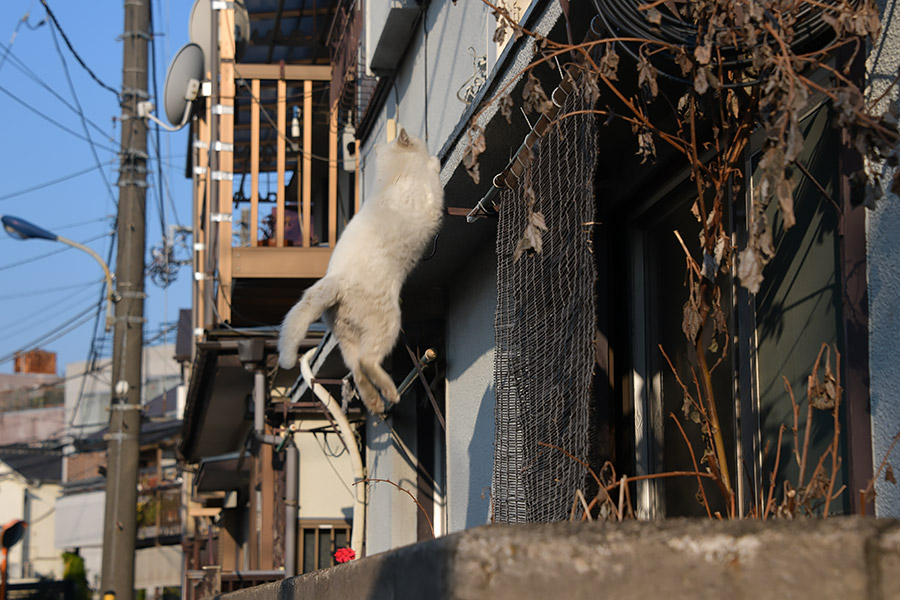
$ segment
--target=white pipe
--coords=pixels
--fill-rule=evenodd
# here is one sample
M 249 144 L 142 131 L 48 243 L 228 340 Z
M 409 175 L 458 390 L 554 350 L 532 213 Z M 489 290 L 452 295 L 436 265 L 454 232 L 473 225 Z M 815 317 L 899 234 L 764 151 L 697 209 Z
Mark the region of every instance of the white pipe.
M 348 449 L 352 465 L 354 477 L 354 483 L 351 487 L 354 492 L 353 521 L 351 539 L 351 547 L 358 557 L 362 556 L 363 537 L 365 525 L 366 485 L 361 483 L 365 478 L 365 472 L 361 454 L 355 436 L 348 420 L 341 410 L 340 405 L 322 385 L 313 382 L 313 374 L 309 362 L 318 348 L 312 348 L 303 355 L 300 360 L 300 368 L 302 376 L 307 384 L 333 417 L 337 425 L 339 434 L 343 439 Z

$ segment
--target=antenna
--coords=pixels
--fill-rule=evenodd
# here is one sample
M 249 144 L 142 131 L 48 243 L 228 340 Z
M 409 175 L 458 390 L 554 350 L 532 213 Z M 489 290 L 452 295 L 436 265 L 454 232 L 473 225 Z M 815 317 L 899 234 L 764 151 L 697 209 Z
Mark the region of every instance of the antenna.
M 164 108 L 167 117 L 174 127 L 170 127 L 152 114 L 155 105 L 148 101 L 140 102 L 138 106 L 138 116 L 148 118 L 169 131 L 176 131 L 182 128 L 187 122 L 191 113 L 191 105 L 198 95 L 203 77 L 204 52 L 198 44 L 189 43 L 179 50 L 169 67 L 166 78 L 163 95 Z
M 189 37 L 191 42 L 200 46 L 203 51 L 205 59 L 204 68 L 204 73 L 211 73 L 211 66 L 210 62 L 213 55 L 211 41 L 211 22 L 212 10 L 210 0 L 196 0 L 191 10 L 189 21 Z M 235 0 L 233 4 L 235 27 L 233 38 L 234 42 L 234 56 L 236 62 L 240 60 L 250 40 L 250 19 L 243 0 Z M 222 43 L 231 43 L 229 37 L 223 31 L 219 36 Z

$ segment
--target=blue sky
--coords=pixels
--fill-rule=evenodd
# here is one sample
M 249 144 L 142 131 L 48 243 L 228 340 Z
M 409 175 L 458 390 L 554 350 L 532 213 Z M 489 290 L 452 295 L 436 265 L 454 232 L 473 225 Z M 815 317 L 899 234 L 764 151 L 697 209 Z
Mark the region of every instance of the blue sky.
M 111 234 L 118 195 L 117 181 L 120 110 L 116 96 L 96 82 L 78 62 L 52 24 L 40 0 L 3 0 L 0 5 L 0 173 L 4 184 L 0 191 L 0 215 L 18 216 L 92 248 L 104 258 L 110 255 Z M 18 241 L 0 232 L 0 373 L 13 373 L 12 354 L 21 349 L 40 348 L 57 353 L 58 373 L 63 374 L 67 363 L 87 360 L 94 337 L 95 316 L 100 312 L 98 335 L 102 338 L 106 304 L 101 303 L 102 270 L 88 254 L 59 243 L 40 240 Z M 124 1 L 96 1 L 46 0 L 78 55 L 102 83 L 119 90 L 121 86 Z M 161 132 L 159 150 L 162 160 L 157 162 L 153 129 L 147 144 L 151 155 L 147 204 L 147 254 L 163 240 L 163 226 L 190 225 L 191 185 L 184 175 L 188 128 L 175 133 Z M 165 322 L 175 323 L 180 308 L 189 308 L 191 269 L 187 266 L 179 268 L 176 281 L 164 288 L 146 279 L 145 340 L 155 343 L 174 342 L 174 331 L 162 335 Z M 188 20 L 193 0 L 152 0 L 158 93 L 162 96 L 166 70 L 171 58 L 188 40 Z M 100 345 L 103 357 L 110 354 L 111 334 Z M 189 258 L 189 246 L 179 248 L 178 258 Z M 71 88 L 60 55 L 68 66 Z M 162 191 L 159 182 L 160 165 L 163 176 Z M 79 104 L 86 122 L 79 117 Z

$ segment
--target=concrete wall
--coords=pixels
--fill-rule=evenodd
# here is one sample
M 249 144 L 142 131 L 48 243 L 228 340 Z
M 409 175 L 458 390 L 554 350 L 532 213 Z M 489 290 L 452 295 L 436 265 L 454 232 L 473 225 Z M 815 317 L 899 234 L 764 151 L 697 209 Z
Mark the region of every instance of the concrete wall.
M 446 409 L 447 431 L 447 524 L 450 532 L 485 524 L 490 520 L 490 496 L 493 460 L 494 418 L 493 362 L 494 356 L 494 318 L 497 300 L 496 269 L 496 255 L 492 244 L 488 244 L 469 261 L 469 266 L 449 288 L 450 294 L 447 327 L 447 394 Z
M 859 598 L 882 600 L 900 598 L 900 523 L 894 520 L 840 519 L 825 520 L 720 522 L 709 520 L 674 520 L 658 522 L 597 523 L 483 527 L 305 575 L 224 595 L 227 600 L 375 599 L 516 600 L 559 598 L 570 600 L 605 598 L 630 599 L 665 598 L 719 599 L 726 598 L 790 598 L 794 599 Z
M 64 406 L 55 406 L 54 407 L 14 411 L 10 412 L 0 412 L 0 438 L 3 444 L 41 442 L 62 437 L 65 431 Z
M 876 165 L 875 170 L 881 173 L 884 196 L 867 215 L 869 319 L 869 355 L 870 389 L 873 447 L 873 461 L 875 470 L 886 455 L 893 437 L 900 432 L 900 403 L 896 392 L 900 389 L 900 318 L 897 301 L 900 296 L 900 268 L 897 260 L 900 254 L 900 199 L 889 190 L 893 169 Z M 900 56 L 900 17 L 896 3 L 892 0 L 879 0 L 878 5 L 881 11 L 882 33 L 878 44 L 871 51 L 867 65 L 869 72 L 869 98 L 876 98 L 895 80 Z M 900 517 L 900 487 L 884 481 L 883 477 L 876 482 L 876 513 L 880 516 Z M 890 102 L 899 99 L 896 85 L 880 105 L 881 110 Z M 895 449 L 891 464 L 900 468 L 900 449 Z

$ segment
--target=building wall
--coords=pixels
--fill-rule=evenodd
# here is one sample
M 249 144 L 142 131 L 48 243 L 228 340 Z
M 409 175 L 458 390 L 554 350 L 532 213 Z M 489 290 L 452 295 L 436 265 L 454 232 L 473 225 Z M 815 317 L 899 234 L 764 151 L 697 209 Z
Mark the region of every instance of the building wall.
M 491 243 L 474 255 L 468 266 L 451 287 L 447 331 L 447 449 L 448 531 L 453 532 L 490 522 L 494 429 L 494 397 L 493 374 L 494 344 L 494 318 L 497 300 L 496 254 Z
M 893 437 L 900 432 L 900 404 L 897 400 L 897 391 L 900 387 L 900 317 L 897 308 L 897 299 L 900 295 L 900 270 L 897 265 L 897 258 L 900 254 L 900 238 L 896 235 L 900 227 L 900 199 L 889 190 L 893 170 L 885 167 L 881 169 L 884 196 L 867 215 L 869 322 L 869 355 L 870 391 L 873 444 L 873 461 L 875 470 L 886 455 Z M 869 77 L 868 97 L 876 98 L 895 80 L 900 52 L 900 20 L 894 0 L 879 0 L 882 27 L 881 40 L 871 51 L 868 63 Z M 876 515 L 881 516 L 900 517 L 900 487 L 886 482 L 882 476 L 876 482 Z M 898 100 L 898 91 L 895 86 L 881 103 L 881 110 L 890 102 Z M 894 449 L 892 464 L 900 466 L 900 449 Z
M 2 444 L 41 442 L 62 437 L 65 432 L 65 418 L 63 405 L 54 407 L 37 409 L 11 411 L 13 412 L 0 411 L 0 439 Z
M 96 588 L 98 584 L 102 566 L 102 551 L 105 499 L 105 491 L 96 491 L 59 497 L 56 504 L 56 513 L 55 546 L 61 549 L 78 549 L 84 561 L 89 585 Z
M 62 575 L 61 549 L 55 544 L 54 536 L 56 519 L 54 507 L 60 488 L 58 484 L 33 484 L 28 482 L 5 463 L 0 460 L 0 525 L 15 519 L 22 519 L 29 523 L 24 538 L 11 548 L 8 557 L 8 574 L 10 581 L 42 575 L 50 577 Z
M 65 419 L 72 435 L 81 436 L 100 430 L 109 423 L 108 407 L 111 388 L 110 382 L 111 359 L 99 360 L 99 371 L 88 375 L 84 375 L 89 365 L 84 362 L 66 364 Z M 143 355 L 143 376 L 145 383 L 142 402 L 148 402 L 169 388 L 174 387 L 181 378 L 180 365 L 174 360 L 175 344 L 164 344 L 156 346 L 145 347 Z
M 353 475 L 351 461 L 338 436 L 332 432 L 327 434 L 323 433 L 302 433 L 295 436 L 296 444 L 299 450 L 299 519 L 339 519 L 352 520 L 353 495 L 352 491 Z M 323 420 L 304 420 L 300 426 L 305 429 L 329 426 L 329 421 Z

